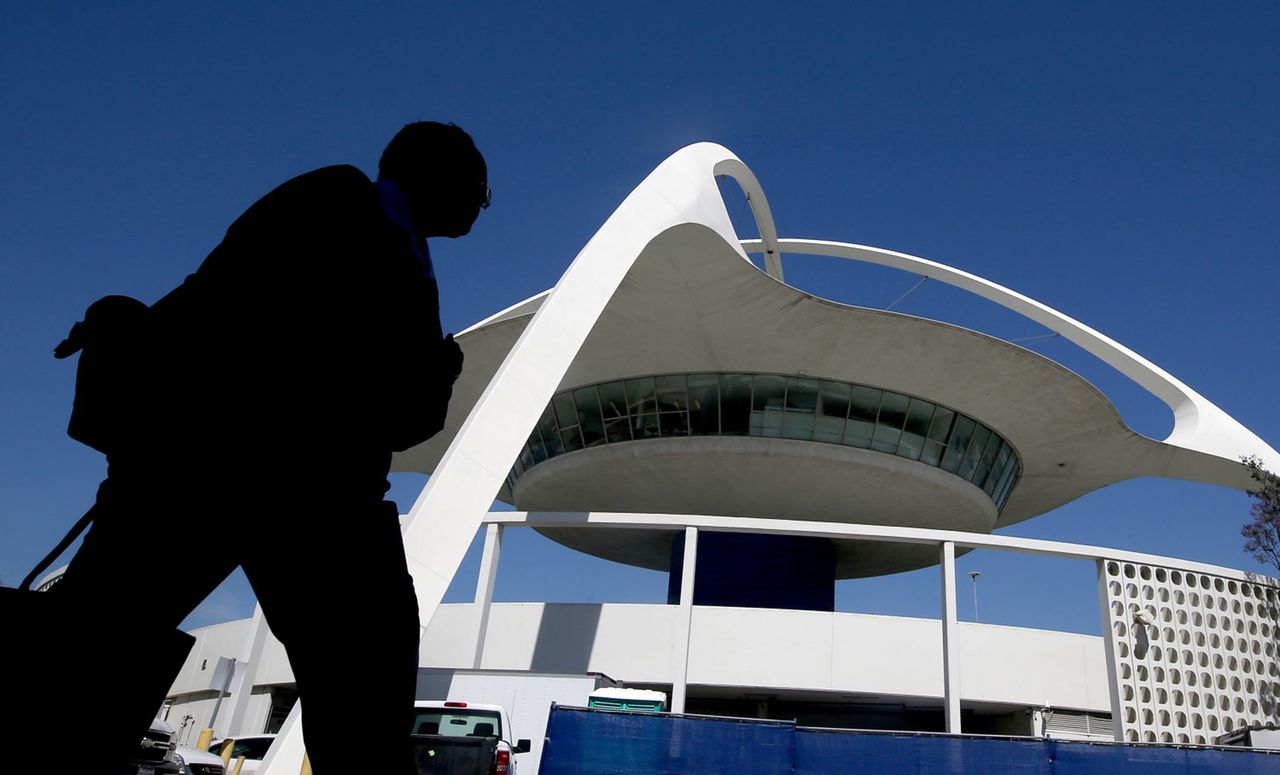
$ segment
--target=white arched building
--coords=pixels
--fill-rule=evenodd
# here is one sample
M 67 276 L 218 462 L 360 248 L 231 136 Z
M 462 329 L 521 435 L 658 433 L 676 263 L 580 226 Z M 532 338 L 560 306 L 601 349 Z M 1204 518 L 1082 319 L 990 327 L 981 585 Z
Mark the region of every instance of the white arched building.
M 1230 569 L 1103 548 L 999 536 L 995 529 L 1039 515 L 1108 484 L 1143 476 L 1179 478 L 1245 490 L 1251 482 L 1239 458 L 1254 454 L 1274 471 L 1280 454 L 1220 409 L 1146 359 L 1081 323 L 1004 287 L 945 265 L 875 247 L 777 237 L 764 192 L 749 169 L 722 146 L 700 143 L 671 155 L 636 188 L 590 240 L 554 288 L 481 321 L 455 337 L 467 356 L 442 433 L 396 458 L 396 469 L 432 474 L 404 525 L 406 548 L 425 623 L 421 666 L 529 673 L 596 671 L 671 693 L 673 711 L 798 717 L 818 725 L 1031 734 L 1050 729 L 1110 739 L 1202 743 L 1241 726 L 1280 721 L 1275 582 Z M 907 270 L 967 290 L 1046 326 L 1128 376 L 1173 409 L 1175 429 L 1161 442 L 1127 428 L 1106 396 L 1063 366 L 1011 343 L 946 323 L 828 301 L 783 283 L 782 253 L 820 254 Z M 975 546 L 1096 560 L 1105 637 L 956 622 L 954 558 Z M 668 605 L 566 605 L 491 602 L 503 530 L 529 527 L 569 547 L 614 561 L 671 572 Z M 206 720 L 213 701 L 205 671 L 215 656 L 237 657 L 246 667 L 217 725 L 221 733 L 259 732 L 290 700 L 288 665 L 259 617 L 206 628 L 173 691 L 174 707 Z M 942 621 L 833 612 L 834 580 L 935 565 L 942 565 Z M 476 530 L 485 529 L 484 554 L 474 603 L 439 605 Z M 718 175 L 734 178 L 746 194 L 762 239 L 739 240 L 716 184 Z M 518 511 L 489 513 L 495 497 Z M 352 664 L 341 680 L 361 680 Z M 763 272 L 747 256 L 764 254 Z

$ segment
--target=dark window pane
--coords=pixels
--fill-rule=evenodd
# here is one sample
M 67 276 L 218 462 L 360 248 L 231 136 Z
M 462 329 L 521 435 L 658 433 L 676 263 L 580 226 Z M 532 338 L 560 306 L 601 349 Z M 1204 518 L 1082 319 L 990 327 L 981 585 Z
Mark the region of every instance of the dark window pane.
M 632 379 L 626 381 L 625 385 L 627 397 L 628 413 L 633 416 L 652 412 L 656 412 L 656 405 L 654 381 L 652 377 Z
M 931 422 L 928 438 L 941 444 L 946 444 L 947 440 L 955 414 L 953 411 L 941 407 L 937 407 Z
M 933 440 L 926 440 L 924 444 L 920 460 L 925 463 L 934 466 L 938 466 L 945 450 L 945 446 Z
M 930 428 L 931 422 L 935 407 L 932 403 L 912 397 L 907 413 L 907 417 L 904 432 L 922 437 L 926 436 Z
M 915 398 L 911 398 L 907 412 L 903 434 L 897 454 L 916 461 L 921 457 L 924 442 L 936 406 L 932 403 Z
M 914 460 L 918 460 L 921 455 L 925 438 L 920 435 L 903 431 L 897 453 L 900 456 Z
M 999 454 L 995 461 L 989 474 L 983 484 L 983 489 L 989 496 L 993 496 L 997 485 L 1002 477 L 1006 468 L 1010 464 L 1012 456 L 1012 447 L 1006 441 L 1001 447 Z
M 690 433 L 694 435 L 715 435 L 719 433 L 719 401 L 718 396 L 719 376 L 715 374 L 690 374 L 688 378 L 688 389 L 690 412 Z
M 881 425 L 877 425 L 873 436 L 872 447 L 875 450 L 892 454 L 896 452 L 900 442 L 901 430 L 887 426 Z
M 542 462 L 548 457 L 547 453 L 540 430 L 535 429 L 527 445 L 530 450 L 534 464 Z
M 719 379 L 720 383 L 720 393 L 721 433 L 725 435 L 746 435 L 749 430 L 749 420 L 751 412 L 751 376 L 741 374 L 722 374 Z
M 818 393 L 818 381 L 813 379 L 793 377 L 787 377 L 786 412 L 793 413 L 813 414 L 816 409 Z
M 853 388 L 849 418 L 872 423 L 876 422 L 882 391 L 872 388 L 858 386 Z
M 523 474 L 532 463 L 532 455 L 527 445 L 522 450 L 513 467 L 513 470 L 516 476 Z
M 984 487 L 998 453 L 1004 442 L 993 432 L 991 438 L 987 444 L 972 480 L 974 484 L 980 487 Z
M 846 425 L 843 443 L 847 445 L 864 448 L 870 448 L 872 437 L 875 427 L 874 423 L 850 418 Z
M 813 438 L 814 430 L 814 416 L 810 414 L 796 414 L 788 413 L 784 416 L 782 437 L 793 439 L 809 440 Z
M 574 397 L 578 410 L 579 423 L 584 445 L 588 447 L 604 443 L 605 439 L 604 428 L 599 405 L 598 392 L 595 385 L 574 390 Z
M 663 437 L 674 436 L 684 436 L 688 434 L 687 418 L 685 414 L 680 412 L 668 412 L 659 415 L 660 420 L 661 434 Z
M 901 430 L 905 422 L 910 399 L 906 396 L 885 390 L 876 424 L 894 430 Z
M 1002 509 L 1005 504 L 1020 473 L 1021 466 L 1015 454 L 1002 477 L 1001 482 L 997 485 L 995 499 L 997 510 Z
M 843 418 L 819 415 L 814 420 L 815 424 L 812 438 L 816 441 L 832 443 L 842 443 L 846 422 Z
M 578 421 L 577 412 L 571 393 L 565 392 L 554 396 L 552 402 L 555 412 L 557 422 L 560 428 L 577 425 Z
M 976 425 L 972 419 L 962 416 L 957 416 L 953 428 L 948 444 L 947 451 L 943 459 L 941 467 L 947 471 L 955 473 L 968 446 Z
M 599 395 L 603 416 L 607 419 L 627 416 L 627 406 L 624 383 L 619 381 L 606 383 L 599 386 Z
M 658 423 L 658 418 L 657 414 L 645 414 L 631 419 L 632 424 L 634 439 L 651 438 L 655 438 L 659 436 Z
M 818 412 L 821 416 L 838 418 L 843 420 L 848 417 L 851 392 L 851 387 L 848 383 L 833 382 L 824 380 L 820 383 Z
M 577 426 L 561 429 L 561 435 L 564 447 L 566 452 L 577 450 L 583 447 L 581 434 Z
M 539 429 L 544 441 L 547 457 L 554 457 L 566 451 L 562 442 L 553 406 L 548 406 L 539 421 Z
M 605 430 L 607 441 L 612 443 L 632 440 L 630 418 L 618 418 L 605 420 Z
M 988 441 L 992 436 L 990 429 L 983 425 L 978 424 L 963 459 L 956 472 L 959 476 L 970 481 L 975 472 L 981 456 Z
M 759 436 L 780 437 L 781 433 L 786 381 L 785 377 L 770 375 L 757 375 L 753 381 L 752 411 L 750 434 Z
M 817 406 L 818 380 L 792 377 L 787 379 L 787 389 L 783 430 L 783 437 L 797 439 L 811 439 L 813 434 L 813 416 Z
M 658 411 L 663 412 L 670 412 L 674 411 L 687 412 L 687 405 L 685 375 L 668 375 L 656 377 Z
M 752 408 L 753 412 L 763 412 L 767 410 L 774 410 L 781 411 L 785 397 L 786 377 L 771 375 L 755 375 L 753 382 L 753 389 Z

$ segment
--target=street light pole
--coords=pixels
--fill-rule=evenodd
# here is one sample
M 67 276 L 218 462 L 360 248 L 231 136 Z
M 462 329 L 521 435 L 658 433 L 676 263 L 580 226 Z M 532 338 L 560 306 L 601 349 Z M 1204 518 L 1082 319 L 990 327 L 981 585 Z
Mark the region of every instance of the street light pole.
M 968 573 L 973 583 L 974 618 L 976 622 L 980 621 L 979 615 L 978 602 L 977 580 L 981 573 L 977 571 L 972 571 Z

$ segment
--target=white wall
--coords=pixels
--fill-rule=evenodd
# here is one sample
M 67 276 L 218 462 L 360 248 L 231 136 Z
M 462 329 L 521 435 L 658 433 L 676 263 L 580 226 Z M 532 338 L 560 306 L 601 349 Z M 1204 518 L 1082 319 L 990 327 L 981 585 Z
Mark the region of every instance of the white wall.
M 852 614 L 736 608 L 695 607 L 690 648 L 689 683 L 715 685 L 937 697 L 942 695 L 941 626 L 937 620 Z M 675 606 L 512 603 L 492 606 L 483 668 L 548 672 L 597 671 L 633 683 L 670 683 Z M 1098 637 L 964 622 L 960 626 L 961 696 L 966 700 L 1076 708 L 1108 712 L 1110 708 L 1102 640 Z M 423 642 L 423 666 L 468 667 L 473 648 L 455 635 L 476 616 L 472 605 L 442 605 Z

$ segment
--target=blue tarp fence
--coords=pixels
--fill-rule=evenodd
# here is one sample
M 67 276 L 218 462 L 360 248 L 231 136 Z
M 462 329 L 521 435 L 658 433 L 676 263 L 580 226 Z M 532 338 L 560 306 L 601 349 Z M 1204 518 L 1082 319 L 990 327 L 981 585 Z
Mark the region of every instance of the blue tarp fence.
M 1244 775 L 1280 773 L 1280 754 L 1257 750 L 1077 742 L 1034 738 L 1007 738 L 812 729 L 776 721 L 592 710 L 557 706 L 552 708 L 542 752 L 540 775 L 589 775 L 609 773 L 650 773 L 654 775 L 747 775 L 869 773 L 888 775 L 930 773 L 995 773 L 999 775 L 1102 775 L 1158 772 L 1162 775 Z

